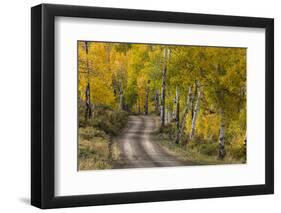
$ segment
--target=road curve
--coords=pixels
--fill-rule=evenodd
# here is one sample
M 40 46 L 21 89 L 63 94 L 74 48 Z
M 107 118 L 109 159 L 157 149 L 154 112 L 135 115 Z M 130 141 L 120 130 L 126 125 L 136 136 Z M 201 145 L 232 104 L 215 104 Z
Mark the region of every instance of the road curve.
M 158 119 L 156 116 L 129 116 L 127 127 L 123 131 L 115 140 L 115 141 L 119 146 L 121 154 L 120 155 L 120 160 L 116 161 L 113 168 L 134 168 L 157 167 L 180 166 L 187 165 L 184 162 L 169 154 L 160 146 L 156 142 L 151 139 L 150 134 L 157 129 Z

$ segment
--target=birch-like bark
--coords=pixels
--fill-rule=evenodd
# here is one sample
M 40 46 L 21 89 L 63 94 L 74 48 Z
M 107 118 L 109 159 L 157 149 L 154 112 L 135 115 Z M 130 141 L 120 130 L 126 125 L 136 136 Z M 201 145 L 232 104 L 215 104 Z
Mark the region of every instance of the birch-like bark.
M 163 122 L 167 125 L 169 123 L 168 118 L 169 120 L 168 114 L 168 110 L 169 112 L 168 106 L 166 111 L 165 109 L 165 122 Z
M 139 98 L 138 99 L 137 103 L 138 101 L 138 113 L 142 112 L 141 111 L 141 108 Z
M 120 79 L 119 88 L 119 111 L 122 111 L 123 109 L 124 104 L 123 103 L 123 87 L 122 82 Z
M 219 140 L 218 155 L 218 159 L 223 160 L 225 156 L 226 152 L 225 151 L 225 127 L 224 116 L 224 112 L 221 108 L 220 113 L 221 120 L 220 123 L 220 127 Z
M 197 87 L 195 84 L 195 90 L 193 94 L 192 95 L 192 100 L 190 104 L 191 104 L 191 110 L 190 108 L 191 112 L 191 122 L 193 120 L 195 108 L 195 96 L 197 93 Z
M 147 115 L 149 110 L 149 105 L 148 107 L 149 103 L 149 81 L 148 84 L 146 88 L 146 94 L 145 109 L 145 115 Z
M 200 105 L 201 93 L 200 83 L 199 80 L 196 84 L 197 92 L 197 98 L 196 103 L 194 109 L 192 121 L 190 136 L 190 139 L 193 139 L 195 134 L 195 127 L 198 115 L 200 109 Z
M 165 100 L 166 84 L 166 80 L 167 64 L 167 59 L 168 51 L 166 47 L 164 49 L 164 63 L 162 73 L 162 77 L 161 94 L 161 100 L 160 115 L 161 123 L 161 127 L 164 127 L 165 123 Z
M 87 120 L 91 118 L 91 110 L 90 95 L 90 84 L 88 83 L 86 87 L 85 94 L 85 101 L 86 99 L 85 103 L 86 105 L 85 114 L 85 120 Z
M 179 113 L 180 107 L 179 98 L 179 94 L 178 87 L 176 87 L 176 100 L 175 98 L 176 106 L 175 119 L 176 123 L 176 127 L 178 130 L 180 125 L 179 121 L 180 123 L 179 118 Z
M 190 104 L 192 101 L 192 92 L 191 85 L 188 90 L 186 104 L 184 111 L 184 112 L 181 123 L 180 124 L 179 128 L 178 128 L 175 142 L 178 143 L 180 142 L 184 129 L 188 115 L 190 108 Z
M 123 109 L 123 105 L 124 107 L 123 102 L 123 92 L 120 92 L 119 97 L 119 111 L 122 111 Z
M 168 110 L 168 114 L 167 112 L 168 116 L 168 123 L 171 123 L 172 121 L 172 114 L 171 110 Z
M 90 71 L 88 57 L 88 42 L 85 42 L 86 59 L 87 78 L 88 81 L 85 92 L 85 120 L 87 120 L 91 118 L 92 114 L 91 102 L 90 85 Z
M 246 88 L 247 87 L 244 86 L 240 87 L 239 96 L 238 106 L 238 110 L 236 111 L 240 112 L 242 110 L 243 106 L 243 101 L 245 98 L 246 92 Z
M 159 97 L 158 90 L 156 90 L 155 93 L 154 101 L 154 105 L 155 109 L 154 110 L 157 116 L 159 112 Z
M 245 161 L 247 157 L 247 131 L 245 134 L 244 141 L 243 145 L 244 149 Z
M 145 115 L 149 114 L 148 113 L 148 103 L 149 95 L 149 91 L 147 88 L 146 92 L 146 96 L 145 107 Z

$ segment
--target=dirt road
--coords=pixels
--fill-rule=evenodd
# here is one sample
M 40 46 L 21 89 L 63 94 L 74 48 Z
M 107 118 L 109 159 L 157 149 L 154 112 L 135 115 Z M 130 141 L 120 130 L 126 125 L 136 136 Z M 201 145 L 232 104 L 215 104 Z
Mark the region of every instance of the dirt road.
M 150 136 L 151 133 L 156 130 L 159 122 L 158 117 L 154 116 L 130 116 L 128 122 L 127 126 L 124 130 L 115 141 L 117 142 L 120 148 L 121 153 L 120 157 L 120 161 L 116 162 L 114 168 L 136 168 L 153 167 L 182 166 L 186 164 L 175 157 L 169 154 L 153 140 Z

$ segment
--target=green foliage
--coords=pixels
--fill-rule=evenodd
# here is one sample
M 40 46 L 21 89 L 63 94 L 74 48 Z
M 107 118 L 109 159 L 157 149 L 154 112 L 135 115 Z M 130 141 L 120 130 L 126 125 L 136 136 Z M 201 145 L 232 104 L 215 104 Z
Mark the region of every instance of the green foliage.
M 246 152 L 245 154 L 246 150 L 244 144 L 233 144 L 229 146 L 229 150 L 228 150 L 231 156 L 233 156 L 233 158 L 238 159 L 243 159 L 241 160 L 246 161 Z
M 167 147 L 171 150 L 175 151 L 177 156 L 183 157 L 183 158 L 199 164 L 205 164 L 238 163 L 245 163 L 246 159 L 245 147 L 243 143 L 238 142 L 235 140 L 226 144 L 226 151 L 227 155 L 225 160 L 220 162 L 217 160 L 218 150 L 218 144 L 216 139 L 205 139 L 202 137 L 198 136 L 190 140 L 187 134 L 184 135 L 182 140 L 180 144 L 174 143 L 175 136 L 176 132 L 173 124 L 169 124 L 164 127 L 160 127 L 158 131 L 153 135 L 160 144 Z
M 94 107 L 93 110 L 93 115 L 91 119 L 89 120 L 85 120 L 84 113 L 85 106 L 82 102 L 80 105 L 79 103 L 79 126 L 82 127 L 86 127 L 82 130 L 85 131 L 96 131 L 94 132 L 88 132 L 84 134 L 84 131 L 79 134 L 85 135 L 98 136 L 105 137 L 106 134 L 110 136 L 113 136 L 119 134 L 122 129 L 126 125 L 128 117 L 128 113 L 124 111 L 115 111 L 110 107 L 106 105 L 99 105 Z M 86 128 L 89 127 L 94 127 L 94 129 L 90 128 Z
M 173 140 L 175 137 L 176 133 L 175 124 L 171 124 L 173 123 L 169 124 L 165 126 L 159 128 L 158 133 L 161 134 L 161 137 L 169 140 Z
M 96 137 L 100 137 L 101 138 L 106 139 L 108 140 L 109 138 L 104 131 L 93 128 L 88 126 L 89 127 L 81 128 L 79 130 L 79 136 L 80 136 L 82 140 L 91 140 Z
M 210 141 L 198 138 L 197 138 L 193 140 L 190 140 L 187 146 L 187 149 L 194 149 L 198 151 L 200 153 L 204 155 L 212 156 L 216 156 L 218 151 L 218 143 L 214 142 L 215 141 Z
M 128 113 L 124 111 L 114 111 L 111 109 L 105 106 L 96 106 L 94 110 L 94 116 L 92 120 L 91 118 L 90 125 L 92 126 L 103 131 L 108 134 L 112 136 L 117 135 L 127 123 Z
M 188 144 L 184 143 L 177 144 L 173 141 L 168 138 L 165 134 L 158 132 L 152 135 L 153 139 L 159 143 L 162 147 L 166 148 L 169 153 L 178 157 L 178 158 L 188 162 L 190 161 L 192 165 L 206 165 L 229 164 L 240 164 L 246 162 L 245 155 L 245 148 L 243 153 L 243 149 L 240 149 L 240 147 L 232 147 L 228 146 L 226 147 L 227 153 L 226 157 L 222 160 L 218 160 L 217 156 L 218 150 L 218 144 L 214 141 L 203 140 L 199 138 L 196 138 L 192 140 L 188 140 Z

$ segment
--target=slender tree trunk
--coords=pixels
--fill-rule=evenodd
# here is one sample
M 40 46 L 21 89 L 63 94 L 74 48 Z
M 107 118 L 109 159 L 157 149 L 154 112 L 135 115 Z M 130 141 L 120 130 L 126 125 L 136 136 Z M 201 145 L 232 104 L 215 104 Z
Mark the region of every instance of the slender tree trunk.
M 157 116 L 159 112 L 159 97 L 158 90 L 156 90 L 155 93 L 154 103 L 155 107 L 155 112 Z
M 142 112 L 141 111 L 140 100 L 138 98 L 138 113 Z
M 218 155 L 218 159 L 223 160 L 226 154 L 225 149 L 225 127 L 224 116 L 224 112 L 221 108 L 220 113 L 221 120 L 220 123 L 220 127 L 219 140 Z
M 240 112 L 243 107 L 243 101 L 245 97 L 245 90 L 246 90 L 245 86 L 241 86 L 243 87 L 240 87 L 239 96 L 238 106 L 238 110 L 236 111 Z
M 176 141 L 174 142 L 178 143 L 180 142 L 184 129 L 188 115 L 190 109 L 190 105 L 192 101 L 192 92 L 191 85 L 188 90 L 186 104 L 184 111 L 184 113 L 182 119 L 182 120 L 178 129 L 176 137 Z
M 168 118 L 168 112 L 169 110 L 167 106 L 167 109 L 165 111 L 165 115 L 164 119 L 165 117 L 165 122 L 163 122 L 167 125 L 169 123 Z
M 150 87 L 149 89 L 150 80 L 148 80 L 146 90 L 146 94 L 145 109 L 145 114 L 147 115 L 149 111 L 149 95 Z
M 145 113 L 147 116 L 148 112 L 149 108 L 148 109 L 149 95 L 149 88 L 147 88 L 146 91 L 146 96 L 145 109 Z
M 171 123 L 172 118 L 170 106 L 168 104 L 167 109 L 166 111 L 165 109 L 166 114 L 165 118 L 166 120 L 165 124 L 167 124 Z
M 245 162 L 247 159 L 246 160 L 247 156 L 247 131 L 245 134 L 243 146 L 244 148 L 244 150 Z
M 197 87 L 195 82 L 195 89 L 194 93 L 192 93 L 191 109 L 191 120 L 192 122 L 194 115 L 194 113 L 195 109 L 194 111 L 195 105 L 195 96 L 197 93 Z
M 119 110 L 122 111 L 123 109 L 124 104 L 123 103 L 123 97 L 124 99 L 123 94 L 123 89 L 122 80 L 120 80 L 119 87 Z
M 244 142 L 244 146 L 248 145 L 247 144 L 247 133 L 245 133 Z
M 119 97 L 119 110 L 122 111 L 123 109 L 123 105 L 124 107 L 123 102 L 123 92 L 120 92 Z
M 87 120 L 91 118 L 92 114 L 91 102 L 90 85 L 90 71 L 88 57 L 88 42 L 85 42 L 86 59 L 87 78 L 88 81 L 85 92 L 85 107 L 86 105 L 85 112 L 85 120 Z
M 108 67 L 109 72 L 111 73 L 110 60 L 111 46 L 112 48 L 111 44 L 107 44 L 105 47 L 106 57 L 106 63 Z M 109 140 L 108 147 L 109 152 L 108 153 L 108 157 L 109 161 L 110 161 L 114 160 L 112 159 L 113 155 L 112 144 L 113 146 L 113 141 Z M 123 106 L 123 99 L 122 101 L 123 97 L 122 90 L 121 88 L 121 96 L 119 93 L 120 97 L 119 95 L 120 100 L 119 109 L 120 110 L 122 110 L 122 107 L 120 107 L 121 106 Z
M 166 80 L 167 64 L 167 53 L 168 55 L 167 51 L 168 51 L 166 47 L 164 49 L 164 62 L 162 74 L 162 78 L 161 95 L 161 107 L 160 112 L 161 122 L 161 126 L 162 128 L 165 124 L 165 96 L 166 84 Z
M 172 113 L 170 109 L 169 108 L 167 115 L 168 113 L 168 123 L 171 123 L 172 119 Z
M 137 110 L 138 106 L 137 101 L 134 105 L 134 112 L 137 113 L 137 112 L 138 108 Z
M 161 104 L 162 100 L 161 99 L 161 95 L 159 91 L 158 99 L 159 97 L 158 108 L 158 112 L 160 116 L 161 107 Z
M 180 122 L 179 118 L 180 106 L 179 99 L 179 95 L 178 86 L 176 89 L 176 108 L 175 119 L 176 123 L 176 127 L 178 130 L 180 125 L 179 121 Z
M 197 96 L 196 104 L 195 105 L 193 114 L 192 123 L 190 135 L 190 139 L 193 139 L 195 134 L 195 128 L 196 122 L 198 115 L 198 114 L 200 110 L 200 104 L 201 94 L 200 83 L 199 80 L 196 84 Z
M 90 84 L 88 83 L 86 87 L 85 93 L 85 97 L 86 103 L 85 101 L 86 106 L 85 113 L 85 120 L 87 120 L 91 118 L 92 110 L 91 110 L 90 95 Z

